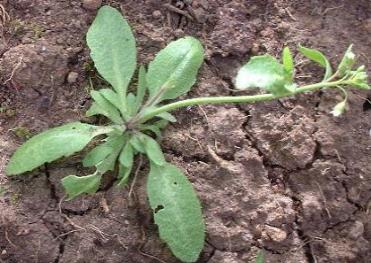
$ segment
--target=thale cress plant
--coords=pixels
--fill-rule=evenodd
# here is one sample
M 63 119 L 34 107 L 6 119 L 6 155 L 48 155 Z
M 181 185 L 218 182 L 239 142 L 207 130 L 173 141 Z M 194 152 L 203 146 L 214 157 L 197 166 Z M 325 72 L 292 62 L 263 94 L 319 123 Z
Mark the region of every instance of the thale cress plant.
M 147 192 L 150 205 L 153 211 L 154 221 L 158 226 L 160 238 L 165 241 L 175 256 L 184 262 L 196 262 L 204 246 L 205 229 L 200 202 L 191 184 L 180 168 L 166 161 L 160 146 L 156 139 L 161 136 L 161 131 L 168 123 L 177 121 L 169 112 L 179 108 L 195 105 L 235 103 L 253 103 L 272 100 L 321 89 L 325 91 L 331 88 L 337 89 L 344 94 L 344 99 L 336 105 L 332 112 L 336 117 L 344 112 L 347 99 L 347 88 L 370 89 L 364 66 L 354 67 L 356 58 L 351 45 L 334 73 L 328 60 L 320 51 L 299 46 L 298 51 L 306 57 L 325 69 L 325 73 L 322 82 L 301 86 L 294 83 L 294 61 L 290 50 L 286 47 L 283 51 L 281 63 L 270 55 L 255 56 L 240 69 L 236 77 L 235 86 L 240 90 L 259 88 L 263 91 L 256 95 L 248 96 L 202 97 L 182 100 L 174 102 L 170 101 L 188 92 L 196 81 L 196 77 L 204 59 L 204 51 L 200 41 L 192 37 L 185 37 L 172 42 L 159 52 L 147 68 L 141 65 L 137 71 L 135 39 L 128 23 L 117 10 L 105 5 L 99 11 L 87 34 L 87 42 L 97 71 L 111 86 L 90 92 L 94 101 L 87 112 L 87 116 L 104 115 L 111 123 L 104 126 L 99 126 L 78 122 L 69 123 L 43 132 L 33 137 L 18 148 L 9 161 L 6 172 L 9 177 L 31 171 L 44 164 L 80 151 L 94 139 L 98 140 L 100 144 L 87 153 L 81 163 L 86 167 L 95 167 L 95 173 L 84 176 L 68 175 L 62 179 L 62 184 L 70 200 L 84 193 L 93 194 L 99 189 L 103 174 L 109 171 L 117 171 L 117 187 L 124 187 L 130 178 L 136 155 L 146 155 L 149 161 L 150 169 L 147 180 Z M 136 71 L 138 81 L 134 85 L 131 80 Z M 129 85 L 136 87 L 136 93 L 128 92 Z

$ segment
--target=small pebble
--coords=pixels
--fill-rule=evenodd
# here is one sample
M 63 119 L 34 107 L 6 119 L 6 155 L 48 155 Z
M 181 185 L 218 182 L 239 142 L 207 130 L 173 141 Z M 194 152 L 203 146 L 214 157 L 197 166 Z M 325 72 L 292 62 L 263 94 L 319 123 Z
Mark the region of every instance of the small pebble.
M 181 29 L 177 29 L 173 32 L 175 37 L 179 38 L 184 36 L 185 34 L 183 30 Z
M 278 228 L 266 225 L 262 235 L 263 239 L 267 240 L 271 240 L 276 242 L 280 242 L 284 241 L 287 237 L 287 233 L 283 230 Z
M 97 10 L 102 4 L 102 0 L 83 0 L 83 7 L 88 10 Z
M 71 72 L 68 74 L 67 81 L 70 85 L 71 84 L 76 83 L 78 78 L 78 73 L 75 72 Z
M 349 230 L 348 236 L 354 240 L 356 240 L 360 238 L 363 234 L 365 230 L 363 223 L 359 221 L 355 221 L 351 228 Z
M 161 11 L 157 10 L 155 10 L 155 12 L 154 10 L 152 14 L 153 18 L 157 19 L 162 17 L 162 15 Z
M 371 18 L 367 19 L 363 22 L 363 25 L 366 31 L 371 34 Z

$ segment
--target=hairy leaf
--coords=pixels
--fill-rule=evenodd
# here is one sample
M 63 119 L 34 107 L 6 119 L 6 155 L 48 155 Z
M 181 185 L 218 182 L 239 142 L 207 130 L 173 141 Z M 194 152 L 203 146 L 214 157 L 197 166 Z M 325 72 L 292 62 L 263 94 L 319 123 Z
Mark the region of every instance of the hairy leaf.
M 291 92 L 285 87 L 292 83 L 287 81 L 285 71 L 283 65 L 278 62 L 275 58 L 269 55 L 264 55 L 262 56 L 256 56 L 251 58 L 249 62 L 242 67 L 239 71 L 237 75 L 236 82 L 236 88 L 242 90 L 250 88 L 260 88 L 265 89 L 275 95 L 285 95 Z
M 122 140 L 121 136 L 119 135 L 114 134 L 109 136 L 105 139 L 105 142 L 97 146 L 90 151 L 85 157 L 82 162 L 84 167 L 87 167 L 96 166 L 101 162 L 109 155 L 113 152 L 116 147 Z
M 136 68 L 136 50 L 134 37 L 130 27 L 118 10 L 108 6 L 103 6 L 98 12 L 96 17 L 87 34 L 87 42 L 91 52 L 91 56 L 99 73 L 112 85 L 121 98 L 126 94 L 127 87 Z
M 162 166 L 158 166 L 151 162 L 150 172 L 148 178 L 147 185 L 147 189 L 150 205 L 154 212 L 154 219 L 159 228 L 160 237 L 166 242 L 176 257 L 185 262 L 194 262 L 198 259 L 199 255 L 203 248 L 205 236 L 205 230 L 200 203 L 195 193 L 191 184 L 181 170 L 175 166 L 167 163 Z
M 67 201 L 72 199 L 84 193 L 91 194 L 95 193 L 99 188 L 101 180 L 101 175 L 97 174 L 93 174 L 91 175 L 79 177 L 74 175 L 70 175 L 63 178 L 62 180 L 62 184 L 65 190 L 68 195 Z
M 138 111 L 142 105 L 143 101 L 146 91 L 147 87 L 146 78 L 146 71 L 143 65 L 139 68 L 138 79 L 138 85 L 136 97 L 136 111 Z
M 200 42 L 196 39 L 192 37 L 185 37 L 171 43 L 157 54 L 154 60 L 149 65 L 147 75 L 147 81 L 150 97 L 154 97 L 160 95 L 158 101 L 175 98 L 189 91 L 195 82 L 196 80 L 197 73 L 203 61 L 203 48 Z
M 118 187 L 122 187 L 126 186 L 127 183 L 132 170 L 132 165 L 128 167 L 126 167 L 120 164 L 119 167 L 118 181 L 117 185 Z
M 133 162 L 134 156 L 134 154 L 132 146 L 129 142 L 127 142 L 124 147 L 121 153 L 120 152 L 119 160 L 122 165 L 126 167 L 131 167 Z
M 133 135 L 130 139 L 130 141 L 129 141 L 133 148 L 134 149 L 138 152 L 141 153 L 145 153 L 145 151 L 143 143 L 141 139 L 140 140 L 141 133 L 137 133 Z
M 71 123 L 58 127 L 50 129 L 33 137 L 21 146 L 17 150 L 11 158 L 6 169 L 7 175 L 15 175 L 30 171 L 45 163 L 54 161 L 64 156 L 68 156 L 83 149 L 95 136 L 108 132 L 106 128 L 102 128 L 95 126 L 78 122 Z
M 282 60 L 285 71 L 287 74 L 289 81 L 293 81 L 294 73 L 294 62 L 293 57 L 289 48 L 290 47 L 285 47 L 283 51 L 282 58 Z
M 133 93 L 129 93 L 127 96 L 126 102 L 127 100 L 127 107 L 129 116 L 131 116 L 135 114 L 136 110 L 136 97 Z
M 91 108 L 87 111 L 86 115 L 89 117 L 97 114 L 101 114 L 105 116 L 115 123 L 117 124 L 121 124 L 123 123 L 123 119 L 121 117 L 119 112 L 116 107 L 105 98 L 100 92 L 93 90 L 91 93 L 91 95 L 95 101 L 96 104 L 93 104 Z
M 149 159 L 157 165 L 161 166 L 161 165 L 165 164 L 165 159 L 160 146 L 154 139 L 149 136 L 142 133 L 140 136 L 140 139 L 142 143 L 144 150 L 147 155 Z
M 149 131 L 153 132 L 156 136 L 157 138 L 161 138 L 161 131 L 159 127 L 155 125 L 142 125 L 144 126 L 140 126 L 140 130 L 143 131 Z
M 118 95 L 116 92 L 111 89 L 102 89 L 98 91 L 104 98 L 119 110 L 122 108 L 122 102 L 119 100 Z
M 171 114 L 167 112 L 164 112 L 155 116 L 161 118 L 170 122 L 176 122 L 176 118 Z
M 264 257 L 264 253 L 263 250 L 259 250 L 257 254 L 257 256 L 255 262 L 258 263 L 264 263 L 265 261 Z
M 105 159 L 110 153 L 112 151 L 112 147 L 107 144 L 109 143 L 106 142 L 102 144 L 97 146 L 88 153 L 85 157 L 82 162 L 84 167 L 90 167 L 95 166 Z
M 102 174 L 103 174 L 108 171 L 113 171 L 115 167 L 116 162 L 122 149 L 124 146 L 126 140 L 125 136 L 117 136 L 113 137 L 109 137 L 107 142 L 111 147 L 111 151 L 108 156 L 96 165 L 97 170 Z
M 299 45 L 298 49 L 304 56 L 320 65 L 321 67 L 325 68 L 325 75 L 323 80 L 326 80 L 331 77 L 332 73 L 332 68 L 329 61 L 323 53 L 315 49 L 307 48 L 300 45 Z
M 346 110 L 346 103 L 347 101 L 345 100 L 343 101 L 342 101 L 336 104 L 331 112 L 334 115 L 332 116 L 338 117 L 342 115 Z
M 338 67 L 339 77 L 341 77 L 345 76 L 348 71 L 352 70 L 352 68 L 356 61 L 356 57 L 352 50 L 352 46 L 354 45 L 350 45 L 346 51 Z

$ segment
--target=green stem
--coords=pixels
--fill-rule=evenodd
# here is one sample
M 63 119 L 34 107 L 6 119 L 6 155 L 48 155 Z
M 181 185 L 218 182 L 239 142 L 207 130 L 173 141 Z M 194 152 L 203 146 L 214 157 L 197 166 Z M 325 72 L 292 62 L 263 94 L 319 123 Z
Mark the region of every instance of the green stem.
M 161 113 L 166 112 L 172 111 L 179 108 L 191 106 L 195 105 L 214 104 L 239 103 L 247 103 L 247 104 L 265 101 L 269 101 L 302 93 L 316 90 L 327 87 L 335 87 L 343 84 L 343 81 L 335 81 L 333 82 L 324 82 L 303 86 L 296 89 L 295 93 L 287 95 L 280 95 L 266 94 L 246 96 L 234 96 L 212 97 L 204 97 L 188 99 L 168 104 L 160 107 L 152 111 L 146 113 L 142 116 L 138 117 L 136 123 L 143 123 L 149 120 L 157 115 Z

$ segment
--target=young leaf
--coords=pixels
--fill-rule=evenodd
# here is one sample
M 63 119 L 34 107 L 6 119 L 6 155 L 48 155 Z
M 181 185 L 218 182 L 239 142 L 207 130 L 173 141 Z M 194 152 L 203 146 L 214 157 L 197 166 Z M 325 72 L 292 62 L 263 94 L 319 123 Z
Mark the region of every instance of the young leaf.
M 367 89 L 365 90 L 371 89 L 370 85 L 368 83 L 368 76 L 365 70 L 365 66 L 363 65 L 359 67 L 354 71 L 349 71 L 350 79 L 349 77 L 348 84 L 350 85 L 360 89 Z
M 131 116 L 135 114 L 136 110 L 136 97 L 133 93 L 129 93 L 127 96 L 126 102 L 129 116 Z
M 142 105 L 146 90 L 147 86 L 146 79 L 146 71 L 143 65 L 139 68 L 138 79 L 138 85 L 136 97 L 136 112 L 139 110 Z
M 97 171 L 98 171 L 102 174 L 103 174 L 108 171 L 113 171 L 115 167 L 116 162 L 122 149 L 124 146 L 126 140 L 126 136 L 117 136 L 113 137 L 109 137 L 107 142 L 111 147 L 111 151 L 109 155 L 106 158 L 96 165 Z
M 265 261 L 264 257 L 264 253 L 263 250 L 259 250 L 258 254 L 257 252 L 257 256 L 255 262 L 256 263 L 264 263 Z
M 115 123 L 117 124 L 121 124 L 123 123 L 123 119 L 121 117 L 119 112 L 116 107 L 112 104 L 106 99 L 103 96 L 100 92 L 93 90 L 91 93 L 91 95 L 95 101 L 96 104 L 93 104 L 91 108 L 87 111 L 86 115 L 89 116 L 96 115 L 96 114 L 101 114 L 105 116 Z M 99 113 L 97 111 L 97 109 L 99 109 Z
M 294 72 L 294 62 L 293 57 L 289 48 L 290 47 L 285 47 L 283 51 L 282 58 L 284 68 L 286 73 L 287 73 L 289 81 L 293 82 Z
M 158 166 L 151 161 L 150 173 L 148 177 L 147 186 L 147 191 L 151 208 L 153 209 L 155 222 L 158 226 L 161 239 L 166 242 L 176 257 L 185 262 L 194 262 L 198 259 L 199 255 L 203 248 L 205 236 L 205 226 L 203 221 L 200 203 L 195 193 L 191 184 L 181 170 L 175 166 L 167 163 L 162 166 Z
M 124 94 L 126 94 L 127 87 L 136 68 L 136 53 L 135 40 L 132 32 L 127 22 L 120 13 L 120 12 L 113 8 L 108 6 L 103 6 L 98 12 L 96 17 L 87 34 L 87 42 L 91 52 L 91 56 L 99 73 L 110 83 L 122 99 Z
M 138 152 L 141 153 L 145 153 L 145 150 L 142 140 L 140 139 L 141 133 L 137 133 L 133 135 L 130 139 L 130 141 L 129 141 L 133 148 L 134 149 Z
M 155 125 L 142 125 L 144 126 L 140 126 L 140 130 L 143 131 L 149 131 L 153 132 L 156 136 L 157 138 L 161 138 L 161 131 L 159 127 Z
M 122 102 L 119 100 L 118 95 L 116 92 L 111 89 L 102 89 L 98 91 L 101 95 L 117 109 L 120 110 L 122 107 Z
M 339 77 L 341 77 L 345 76 L 348 71 L 352 70 L 352 68 L 355 62 L 356 57 L 352 50 L 352 46 L 354 45 L 350 45 L 346 51 L 338 67 Z
M 204 51 L 200 42 L 196 39 L 192 37 L 185 37 L 171 43 L 157 54 L 154 60 L 149 65 L 147 75 L 147 81 L 150 97 L 160 96 L 158 102 L 162 100 L 175 98 L 189 91 L 195 82 L 196 80 L 197 73 L 203 61 Z
M 161 165 L 165 164 L 165 159 L 160 146 L 154 139 L 149 136 L 142 133 L 140 135 L 140 139 L 142 143 L 144 149 L 149 159 L 157 165 L 161 166 Z
M 11 158 L 6 169 L 7 175 L 15 175 L 30 171 L 45 163 L 54 161 L 64 156 L 68 156 L 83 149 L 94 137 L 100 134 L 107 133 L 107 129 L 91 125 L 78 122 L 74 122 L 58 127 L 50 129 L 33 137 L 21 146 L 17 150 Z
M 97 146 L 88 153 L 83 160 L 83 166 L 86 167 L 96 166 L 106 158 L 109 154 L 113 152 L 117 145 L 118 144 L 120 144 L 123 139 L 121 135 L 122 134 L 113 134 L 115 135 L 110 135 L 106 138 L 104 143 Z M 124 139 L 126 138 L 125 136 Z
M 335 105 L 332 111 L 330 112 L 334 115 L 332 116 L 338 117 L 344 113 L 346 109 L 346 100 L 345 100 L 343 101 L 342 101 Z
M 288 82 L 285 77 L 285 73 L 283 65 L 278 62 L 275 58 L 269 55 L 264 55 L 262 56 L 256 56 L 251 58 L 249 62 L 242 67 L 239 71 L 236 78 L 236 88 L 242 90 L 250 88 L 260 88 L 265 89 L 275 95 L 284 95 L 290 93 L 284 86 L 292 82 Z
M 304 56 L 313 61 L 317 63 L 324 68 L 325 68 L 325 75 L 323 80 L 326 80 L 332 76 L 332 69 L 330 63 L 324 54 L 317 50 L 304 47 L 300 45 L 299 45 L 298 49 Z
M 62 184 L 65 190 L 65 191 L 68 195 L 67 201 L 72 199 L 84 193 L 91 194 L 95 193 L 99 188 L 101 180 L 101 175 L 99 174 L 93 174 L 91 175 L 79 177 L 74 175 L 70 175 L 63 178 L 62 180 Z
M 119 160 L 122 166 L 127 167 L 127 168 L 132 166 L 133 161 L 134 157 L 134 154 L 132 146 L 129 142 L 127 142 L 124 147 L 121 153 L 120 152 Z
M 175 122 L 177 121 L 175 117 L 171 114 L 167 112 L 164 112 L 155 116 L 158 117 L 162 119 L 166 120 L 170 122 Z
M 118 187 L 122 187 L 126 186 L 127 183 L 132 170 L 132 165 L 128 167 L 126 167 L 120 164 L 119 167 L 119 171 L 118 178 L 119 180 L 117 184 Z
M 83 166 L 86 167 L 90 167 L 98 165 L 101 161 L 102 161 L 111 153 L 112 149 L 113 148 L 107 144 L 109 143 L 106 142 L 102 144 L 97 146 L 90 151 L 85 157 L 82 162 Z
M 163 119 L 159 120 L 152 124 L 154 125 L 160 129 L 163 129 L 170 123 L 166 120 Z

